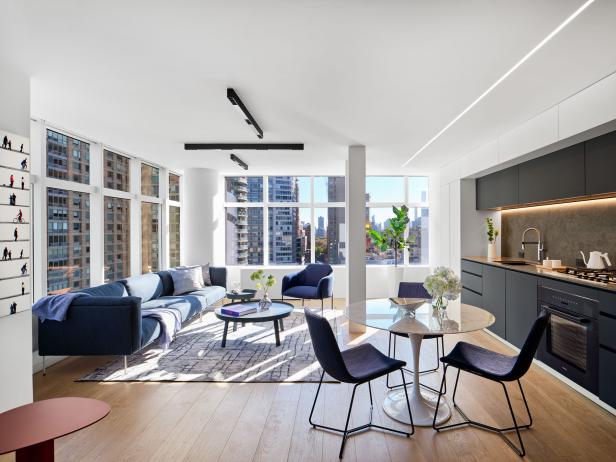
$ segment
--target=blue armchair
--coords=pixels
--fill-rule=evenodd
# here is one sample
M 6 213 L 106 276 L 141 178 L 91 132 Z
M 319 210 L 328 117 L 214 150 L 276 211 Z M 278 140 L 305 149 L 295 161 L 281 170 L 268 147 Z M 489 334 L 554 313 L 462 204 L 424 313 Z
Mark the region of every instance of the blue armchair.
M 302 299 L 302 305 L 305 299 L 320 299 L 322 312 L 323 312 L 323 299 L 332 297 L 331 305 L 333 309 L 333 270 L 330 265 L 318 263 L 319 264 L 309 264 L 302 270 L 291 274 L 285 275 L 282 281 L 282 300 L 285 296 L 296 299 Z

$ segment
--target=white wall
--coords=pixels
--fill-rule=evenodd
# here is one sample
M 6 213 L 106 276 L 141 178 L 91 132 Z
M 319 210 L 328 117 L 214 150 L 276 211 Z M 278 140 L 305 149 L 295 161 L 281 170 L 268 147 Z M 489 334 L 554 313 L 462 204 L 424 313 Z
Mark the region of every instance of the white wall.
M 224 265 L 224 213 L 222 196 L 223 192 L 220 186 L 220 179 L 217 170 L 198 168 L 186 169 L 184 176 L 184 202 L 182 213 L 184 242 L 181 247 L 182 261 L 186 264 L 202 264 L 209 263 L 213 265 Z
M 0 412 L 31 402 L 33 398 L 32 375 L 32 318 L 31 311 L 27 310 L 13 315 L 0 318 Z M 2 106 L 0 113 L 0 128 L 24 137 L 29 138 L 30 99 L 29 77 L 13 69 L 8 65 L 3 65 L 0 75 L 0 99 Z
M 446 265 L 458 270 L 461 256 L 468 255 L 485 255 L 481 224 L 485 216 L 492 216 L 500 225 L 500 213 L 476 212 L 473 181 L 463 179 L 476 177 L 565 147 L 608 132 L 616 128 L 616 72 L 580 91 L 553 107 L 547 109 L 533 118 L 468 153 L 440 170 L 439 209 L 440 233 L 436 234 L 441 250 L 438 259 L 432 263 Z

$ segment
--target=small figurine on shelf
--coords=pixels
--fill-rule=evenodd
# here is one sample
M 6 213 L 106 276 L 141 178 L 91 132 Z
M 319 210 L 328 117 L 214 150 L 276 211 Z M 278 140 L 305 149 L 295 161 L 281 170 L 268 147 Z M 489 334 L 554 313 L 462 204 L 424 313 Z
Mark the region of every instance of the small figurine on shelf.
M 21 168 L 22 170 L 26 170 L 27 168 L 27 158 L 24 158 L 21 162 Z
M 19 211 L 16 217 L 18 223 L 23 223 L 23 213 L 22 209 L 19 209 Z
M 9 180 L 9 187 L 11 187 L 12 188 L 14 184 L 14 176 L 15 175 L 11 174 Z
M 22 175 L 21 180 L 21 189 L 23 190 L 25 189 L 25 185 L 24 178 Z
M 23 153 L 23 149 L 24 147 L 23 142 L 20 147 L 20 153 Z
M 23 249 L 21 249 L 20 252 L 20 257 L 18 258 L 23 259 Z
M 12 260 L 12 250 L 9 250 L 8 253 L 8 260 Z
M 12 150 L 12 142 L 9 138 L 8 143 L 8 149 L 11 150 Z
M 7 260 L 8 256 L 8 247 L 4 246 L 6 247 L 3 249 L 2 261 Z
M 25 295 L 25 284 L 23 281 L 21 284 L 21 294 L 24 295 Z
M 17 241 L 18 239 L 18 230 L 17 226 L 14 230 L 13 237 L 14 235 L 14 241 Z
M 16 195 L 17 194 L 13 193 L 9 196 L 9 205 L 14 206 L 16 205 Z
M 21 267 L 21 271 L 22 275 L 26 275 L 27 273 L 27 263 L 23 263 L 25 264 Z
M 16 314 L 17 308 L 17 304 L 18 303 L 14 302 L 10 305 L 10 313 L 11 315 Z
M 9 141 L 7 135 L 5 135 L 3 139 L 3 141 L 2 148 L 7 149 Z

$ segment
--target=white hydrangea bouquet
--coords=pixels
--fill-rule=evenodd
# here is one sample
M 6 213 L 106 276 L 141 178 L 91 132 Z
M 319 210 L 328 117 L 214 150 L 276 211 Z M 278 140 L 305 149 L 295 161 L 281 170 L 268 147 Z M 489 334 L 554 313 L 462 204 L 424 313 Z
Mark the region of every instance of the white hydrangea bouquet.
M 445 309 L 449 300 L 454 300 L 460 295 L 462 286 L 460 280 L 455 274 L 452 269 L 445 267 L 436 267 L 431 275 L 426 278 L 423 286 L 432 297 L 432 303 L 435 308 Z

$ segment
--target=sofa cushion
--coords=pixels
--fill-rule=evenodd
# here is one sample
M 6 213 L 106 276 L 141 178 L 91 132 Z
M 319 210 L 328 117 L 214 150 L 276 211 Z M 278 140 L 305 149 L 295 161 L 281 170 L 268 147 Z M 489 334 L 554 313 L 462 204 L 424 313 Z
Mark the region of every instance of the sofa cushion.
M 179 269 L 171 270 L 170 272 L 173 282 L 174 290 L 173 295 L 180 295 L 204 288 L 204 284 L 201 267 L 196 267 L 194 268 Z
M 314 299 L 318 298 L 317 291 L 317 287 L 309 286 L 296 286 L 288 289 L 282 295 L 286 296 L 298 298 Z
M 207 286 L 212 286 L 212 283 L 210 273 L 210 267 L 209 263 L 207 264 L 202 266 L 202 275 L 204 284 L 202 285 Z
M 161 279 L 163 290 L 160 296 L 166 296 L 173 295 L 174 289 L 173 280 L 171 275 L 170 270 L 164 270 L 156 273 Z
M 141 345 L 142 347 L 154 341 L 160 336 L 161 332 L 160 324 L 157 319 L 150 317 L 143 317 L 141 325 Z
M 141 298 L 142 303 L 160 297 L 163 292 L 163 284 L 160 276 L 155 273 L 147 273 L 142 275 L 129 278 L 122 281 L 126 287 L 129 295 Z
M 166 296 L 143 303 L 142 304 L 142 311 L 151 308 L 163 307 L 169 309 L 177 310 L 180 314 L 182 322 L 185 321 L 199 313 L 205 306 L 202 299 L 192 295 L 186 294 L 187 295 L 175 296 Z
M 92 296 L 111 297 L 121 297 L 128 296 L 125 286 L 120 282 L 115 282 L 88 288 L 83 289 L 78 291 L 79 292 L 88 294 Z
M 205 300 L 205 305 L 204 307 L 212 305 L 222 299 L 226 296 L 226 288 L 219 286 L 209 286 L 199 290 L 191 292 L 190 295 L 201 297 L 202 300 Z

